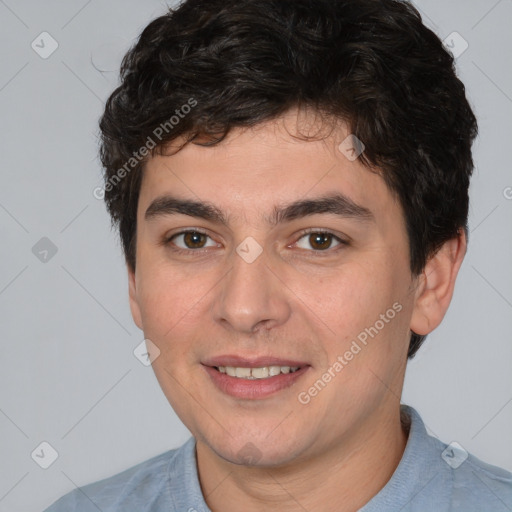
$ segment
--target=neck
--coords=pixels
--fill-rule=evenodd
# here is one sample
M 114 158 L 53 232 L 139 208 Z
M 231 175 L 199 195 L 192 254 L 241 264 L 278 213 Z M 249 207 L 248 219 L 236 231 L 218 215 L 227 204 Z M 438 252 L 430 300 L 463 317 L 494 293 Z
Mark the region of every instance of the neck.
M 387 483 L 398 465 L 403 454 L 407 440 L 408 430 L 401 424 L 399 408 L 395 407 L 369 419 L 350 434 L 335 440 L 320 453 L 303 460 L 278 467 L 249 467 L 233 464 L 221 458 L 204 443 L 198 440 L 196 446 L 199 479 L 205 499 L 212 512 L 239 512 L 241 502 L 245 512 L 273 511 L 320 510 L 327 512 L 355 512 L 374 497 Z

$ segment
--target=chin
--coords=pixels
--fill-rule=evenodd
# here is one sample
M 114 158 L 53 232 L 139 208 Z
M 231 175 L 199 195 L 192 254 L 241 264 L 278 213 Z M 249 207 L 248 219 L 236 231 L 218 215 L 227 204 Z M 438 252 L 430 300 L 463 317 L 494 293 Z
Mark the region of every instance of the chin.
M 305 450 L 297 445 L 298 438 L 287 432 L 282 438 L 278 438 L 269 439 L 268 434 L 261 434 L 258 436 L 245 435 L 237 437 L 231 437 L 227 435 L 221 441 L 213 442 L 207 441 L 208 446 L 220 457 L 233 464 L 256 467 L 273 467 L 285 465 L 296 459 L 298 455 Z

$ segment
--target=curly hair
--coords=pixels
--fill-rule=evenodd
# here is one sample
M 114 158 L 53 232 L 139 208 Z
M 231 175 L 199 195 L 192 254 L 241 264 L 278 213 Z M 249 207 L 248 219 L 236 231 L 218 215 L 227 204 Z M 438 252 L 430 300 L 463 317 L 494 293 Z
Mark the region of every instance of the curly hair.
M 183 136 L 187 142 L 199 143 L 205 135 L 212 144 L 220 143 L 233 127 L 248 127 L 277 118 L 293 107 L 309 107 L 326 119 L 344 120 L 353 134 L 365 144 L 365 150 L 359 157 L 366 168 L 378 168 L 390 190 L 398 197 L 404 213 L 410 250 L 410 269 L 415 276 L 421 273 L 428 259 L 447 241 L 463 231 L 468 235 L 469 180 L 473 170 L 471 145 L 477 134 L 477 122 L 466 97 L 464 84 L 456 77 L 454 59 L 436 35 L 422 23 L 421 15 L 411 4 L 400 0 L 188 0 L 149 23 L 121 63 L 121 82 L 108 99 L 100 122 L 101 140 L 100 155 L 105 177 L 104 198 L 113 223 L 118 229 L 128 267 L 135 270 L 136 213 L 144 163 L 171 141 Z M 426 337 L 411 333 L 408 357 L 412 358 Z

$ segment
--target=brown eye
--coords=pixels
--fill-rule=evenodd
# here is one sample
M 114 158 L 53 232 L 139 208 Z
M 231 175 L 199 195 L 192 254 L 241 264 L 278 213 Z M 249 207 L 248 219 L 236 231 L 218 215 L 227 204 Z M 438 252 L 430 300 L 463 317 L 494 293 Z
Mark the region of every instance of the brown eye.
M 306 233 L 301 237 L 297 243 L 298 246 L 303 249 L 308 249 L 312 248 L 317 252 L 325 251 L 329 249 L 345 243 L 340 238 L 329 232 L 315 231 L 310 232 Z M 336 242 L 336 245 L 332 245 L 333 241 Z M 301 240 L 305 240 L 305 242 L 301 242 Z
M 332 239 L 332 235 L 324 233 L 318 233 L 314 234 L 309 234 L 309 242 L 313 248 L 322 250 L 327 249 L 330 247 Z
M 188 232 L 183 235 L 183 240 L 185 244 L 188 248 L 201 248 L 204 246 L 206 237 L 204 234 L 196 232 Z
M 191 250 L 196 249 L 201 249 L 205 247 L 209 247 L 217 245 L 213 242 L 208 246 L 206 245 L 207 241 L 210 237 L 204 233 L 197 231 L 191 230 L 189 231 L 184 231 L 173 236 L 168 240 L 181 249 L 187 249 Z

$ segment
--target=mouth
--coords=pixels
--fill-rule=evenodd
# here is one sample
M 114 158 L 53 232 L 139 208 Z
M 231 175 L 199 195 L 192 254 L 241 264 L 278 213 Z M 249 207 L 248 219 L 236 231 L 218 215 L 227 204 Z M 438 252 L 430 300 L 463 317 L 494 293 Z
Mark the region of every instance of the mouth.
M 273 366 L 253 367 L 255 368 L 247 367 L 219 366 L 214 368 L 220 372 L 236 378 L 241 378 L 250 380 L 259 379 L 263 379 L 276 376 L 282 374 L 288 374 L 293 373 L 300 369 L 299 365 L 292 367 L 288 366 L 283 366 L 271 365 Z
M 243 358 L 236 356 L 224 356 L 207 361 L 202 364 L 216 388 L 223 393 L 236 398 L 256 400 L 266 398 L 293 386 L 311 367 L 308 363 L 267 357 L 254 359 Z

